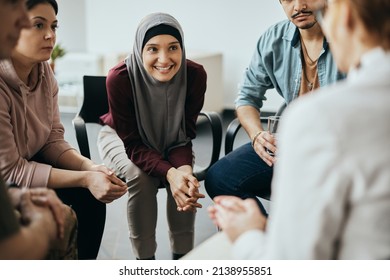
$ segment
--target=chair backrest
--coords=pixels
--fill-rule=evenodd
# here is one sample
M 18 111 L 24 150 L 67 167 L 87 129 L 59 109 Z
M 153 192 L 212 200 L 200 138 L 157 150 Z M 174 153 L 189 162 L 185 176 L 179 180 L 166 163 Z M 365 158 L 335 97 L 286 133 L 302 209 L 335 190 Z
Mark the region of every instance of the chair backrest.
M 91 156 L 89 147 L 87 131 L 85 123 L 99 123 L 99 117 L 107 112 L 108 112 L 108 105 L 106 85 L 106 76 L 83 76 L 83 86 L 84 96 L 82 105 L 80 110 L 72 122 L 75 129 L 76 137 L 79 146 L 80 152 L 83 156 L 91 159 Z
M 84 76 L 83 79 L 84 94 L 84 98 L 82 106 L 80 112 L 77 114 L 82 117 L 86 123 L 99 123 L 99 117 L 108 112 L 108 105 L 106 85 L 106 76 Z
M 279 108 L 277 112 L 276 111 L 275 116 L 281 116 L 285 109 L 286 109 L 287 105 L 285 102 L 279 107 Z

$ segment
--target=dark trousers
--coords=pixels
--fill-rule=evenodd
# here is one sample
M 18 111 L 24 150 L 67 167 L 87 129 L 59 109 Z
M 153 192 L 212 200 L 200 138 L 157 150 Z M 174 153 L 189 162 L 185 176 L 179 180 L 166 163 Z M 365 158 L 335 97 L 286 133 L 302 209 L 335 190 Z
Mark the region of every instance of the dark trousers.
M 258 198 L 258 197 L 267 198 L 270 196 L 271 190 L 271 184 L 273 172 L 273 168 L 268 166 L 255 152 L 250 143 L 248 143 L 234 150 L 227 155 L 216 162 L 208 171 L 205 180 L 205 187 L 208 194 L 211 198 L 220 195 L 231 195 L 239 197 L 243 199 L 250 198 L 256 199 L 261 211 L 265 214 L 267 214 L 265 209 Z
M 80 188 L 69 188 L 67 189 L 57 189 L 56 193 L 64 203 L 72 207 L 72 208 L 76 213 L 78 221 L 78 234 L 77 238 L 78 254 L 78 259 L 96 259 L 98 254 L 104 229 L 106 216 L 106 205 L 103 203 L 95 199 L 88 189 Z

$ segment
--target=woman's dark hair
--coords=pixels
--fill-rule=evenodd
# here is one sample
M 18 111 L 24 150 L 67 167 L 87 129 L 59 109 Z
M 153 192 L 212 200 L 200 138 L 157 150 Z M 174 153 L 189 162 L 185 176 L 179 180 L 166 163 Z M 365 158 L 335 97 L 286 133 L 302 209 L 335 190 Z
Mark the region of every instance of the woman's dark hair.
M 30 10 L 39 4 L 43 4 L 47 3 L 51 5 L 54 9 L 56 16 L 58 12 L 58 5 L 56 1 L 57 0 L 26 0 L 27 10 Z

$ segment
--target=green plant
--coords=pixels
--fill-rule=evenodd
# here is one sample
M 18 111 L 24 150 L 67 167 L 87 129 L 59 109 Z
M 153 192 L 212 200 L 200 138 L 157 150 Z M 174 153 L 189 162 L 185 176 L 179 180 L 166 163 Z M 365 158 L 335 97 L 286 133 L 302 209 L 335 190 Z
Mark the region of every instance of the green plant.
M 62 57 L 66 54 L 66 50 L 63 47 L 62 48 L 60 44 L 56 44 L 54 48 L 53 49 L 51 56 L 51 60 L 53 64 L 57 58 L 61 58 Z

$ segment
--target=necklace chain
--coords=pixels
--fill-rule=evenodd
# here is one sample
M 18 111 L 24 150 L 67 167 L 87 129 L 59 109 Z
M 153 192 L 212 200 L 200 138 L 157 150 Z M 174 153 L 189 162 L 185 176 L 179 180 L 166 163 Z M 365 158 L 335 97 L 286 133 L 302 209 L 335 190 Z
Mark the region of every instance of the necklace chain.
M 317 62 L 319 58 L 318 56 L 317 59 L 313 60 L 308 53 L 306 46 L 303 39 L 301 39 L 302 47 L 301 49 L 305 52 L 306 57 L 310 60 L 311 64 L 313 64 L 317 63 Z
M 316 67 L 315 75 L 314 75 L 312 83 L 309 79 L 308 79 L 306 71 L 307 62 L 305 58 L 307 58 L 311 63 L 311 64 L 316 66 L 318 61 L 319 57 L 315 60 L 313 61 L 309 55 L 307 51 L 306 47 L 303 40 L 301 38 L 301 46 L 302 44 L 301 51 L 302 69 L 304 76 L 305 80 L 306 80 L 309 91 L 312 91 L 314 86 L 315 80 L 318 72 L 318 68 Z

